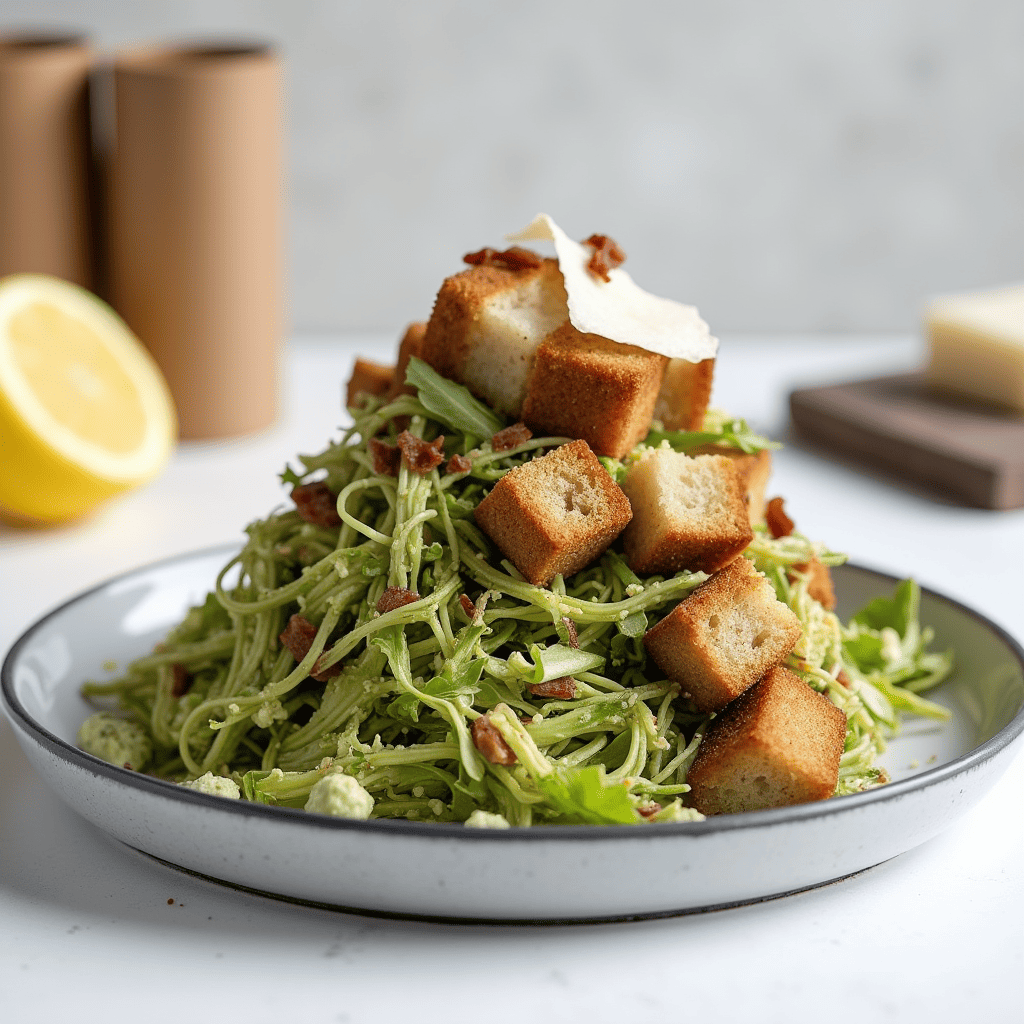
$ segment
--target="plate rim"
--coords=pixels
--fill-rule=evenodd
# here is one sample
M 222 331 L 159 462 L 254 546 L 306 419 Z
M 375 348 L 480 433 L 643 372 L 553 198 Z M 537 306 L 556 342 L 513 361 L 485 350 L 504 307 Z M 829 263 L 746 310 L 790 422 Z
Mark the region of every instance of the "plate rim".
M 462 823 L 436 823 L 386 819 L 354 820 L 309 813 L 299 809 L 225 799 L 113 765 L 73 746 L 40 724 L 21 703 L 14 690 L 14 667 L 23 648 L 52 620 L 73 605 L 128 578 L 186 562 L 222 555 L 229 557 L 240 550 L 239 543 L 224 543 L 172 555 L 129 569 L 78 592 L 32 622 L 11 645 L 0 668 L 0 704 L 14 728 L 67 764 L 108 780 L 152 795 L 226 813 L 273 822 L 294 822 L 308 828 L 405 835 L 412 839 L 460 840 L 464 842 L 586 842 L 614 840 L 701 838 L 715 833 L 760 828 L 830 816 L 877 803 L 901 799 L 909 793 L 926 789 L 988 762 L 1024 734 L 1024 704 L 1003 728 L 967 753 L 941 765 L 867 791 L 804 804 L 710 817 L 700 821 L 658 823 L 658 828 L 638 830 L 635 825 L 554 825 L 535 828 L 491 829 L 467 829 Z M 922 594 L 945 603 L 983 626 L 1004 643 L 1024 672 L 1024 647 L 1005 629 L 975 609 L 935 589 L 919 584 Z M 874 576 L 893 585 L 904 578 L 852 561 L 839 566 Z

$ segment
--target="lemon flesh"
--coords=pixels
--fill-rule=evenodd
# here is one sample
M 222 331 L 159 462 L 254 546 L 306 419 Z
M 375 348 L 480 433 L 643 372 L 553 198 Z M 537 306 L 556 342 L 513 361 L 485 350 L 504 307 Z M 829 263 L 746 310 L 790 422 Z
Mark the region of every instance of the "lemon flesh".
M 16 516 L 44 522 L 60 522 L 86 514 L 106 499 L 151 479 L 162 470 L 172 449 L 176 433 L 175 413 L 166 384 L 148 353 L 109 307 L 79 287 L 42 275 L 16 275 L 0 282 L 0 508 Z

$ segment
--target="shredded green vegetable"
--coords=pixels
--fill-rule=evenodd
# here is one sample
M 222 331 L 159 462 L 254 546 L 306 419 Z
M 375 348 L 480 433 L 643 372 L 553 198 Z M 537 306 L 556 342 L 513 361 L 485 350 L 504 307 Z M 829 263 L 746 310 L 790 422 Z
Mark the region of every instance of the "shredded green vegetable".
M 372 797 L 371 817 L 460 822 L 496 814 L 512 825 L 584 823 L 617 824 L 700 819 L 686 804 L 686 775 L 711 716 L 698 712 L 645 654 L 642 635 L 707 577 L 701 573 L 637 577 L 614 546 L 594 565 L 547 588 L 528 585 L 476 527 L 472 511 L 497 480 L 514 467 L 569 440 L 542 436 L 495 453 L 489 439 L 505 422 L 462 388 L 413 359 L 408 378 L 420 391 L 385 404 L 373 399 L 352 410 L 355 424 L 336 442 L 281 474 L 288 487 L 322 479 L 337 497 L 338 527 L 314 526 L 292 508 L 250 524 L 245 548 L 226 565 L 205 603 L 193 609 L 153 653 L 134 662 L 119 680 L 84 685 L 85 696 L 116 698 L 121 714 L 144 728 L 153 748 L 148 772 L 177 782 L 193 781 L 208 773 L 235 781 L 247 800 L 303 808 L 315 785 L 343 772 Z M 797 534 L 774 540 L 762 527 L 746 552 L 804 624 L 804 635 L 786 664 L 848 714 L 848 729 L 837 794 L 854 792 L 886 780 L 874 763 L 903 712 L 943 717 L 946 712 L 920 695 L 950 671 L 951 656 L 927 652 L 931 636 L 917 624 L 917 585 L 905 581 L 891 601 L 876 601 L 847 627 L 807 594 L 807 580 L 786 570 L 815 556 L 829 566 L 845 559 Z M 395 418 L 406 418 L 409 432 L 428 441 L 444 434 L 445 463 L 420 476 L 402 464 L 395 477 L 375 472 L 370 438 L 395 441 Z M 710 412 L 703 430 L 690 435 L 653 429 L 645 444 L 686 450 L 712 441 L 750 452 L 774 445 L 731 417 Z M 473 723 L 484 715 L 516 757 L 513 764 L 491 763 L 474 744 Z M 295 614 L 316 629 L 307 653 L 298 661 L 278 638 Z M 576 681 L 572 698 L 536 696 L 529 687 L 569 677 Z M 389 587 L 410 591 L 409 603 L 380 613 L 376 606 Z M 459 453 L 473 462 L 469 473 L 446 472 L 446 460 Z M 642 446 L 624 460 L 602 460 L 617 478 Z

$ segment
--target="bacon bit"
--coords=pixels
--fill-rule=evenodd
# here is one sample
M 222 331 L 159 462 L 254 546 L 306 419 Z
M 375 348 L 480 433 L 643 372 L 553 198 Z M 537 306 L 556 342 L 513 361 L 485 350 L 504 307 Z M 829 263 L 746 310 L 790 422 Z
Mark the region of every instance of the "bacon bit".
M 542 258 L 532 251 L 518 246 L 514 246 L 502 252 L 488 247 L 473 253 L 466 254 L 463 258 L 464 263 L 475 266 L 499 266 L 511 271 L 539 268 L 542 263 Z
M 472 621 L 476 613 L 476 607 L 472 600 L 465 594 L 460 594 L 460 605 L 465 615 Z
M 412 603 L 421 599 L 417 593 L 401 587 L 389 587 L 383 594 L 377 603 L 376 609 L 379 613 L 383 614 Z
M 531 439 L 533 435 L 531 430 L 521 421 L 501 430 L 492 436 L 491 441 L 492 449 L 495 453 L 509 450 Z
M 626 260 L 626 255 L 616 242 L 608 236 L 599 234 L 593 234 L 582 243 L 594 247 L 594 252 L 588 264 L 588 269 L 594 276 L 602 278 L 606 282 L 611 282 L 609 271 L 621 265 Z
M 767 504 L 765 515 L 767 525 L 772 537 L 776 539 L 790 535 L 794 529 L 794 523 L 785 512 L 783 506 L 783 498 L 774 496 Z
M 474 745 L 490 763 L 508 766 L 516 763 L 517 757 L 497 728 L 491 723 L 489 714 L 485 714 L 472 723 L 471 732 Z
M 371 456 L 373 471 L 379 475 L 397 476 L 401 457 L 401 451 L 398 447 L 386 443 L 374 437 L 369 440 L 369 451 Z
M 294 614 L 290 618 L 286 627 L 279 637 L 280 642 L 291 652 L 297 663 L 302 661 L 309 652 L 318 629 L 300 614 Z M 332 665 L 325 669 L 320 666 L 324 655 L 321 655 L 314 664 L 309 676 L 320 683 L 341 673 L 342 669 L 340 664 Z
M 567 630 L 569 639 L 568 641 L 570 646 L 577 649 L 579 648 L 578 635 L 574 621 L 567 617 L 563 617 L 561 621 Z
M 301 662 L 309 652 L 318 629 L 300 614 L 292 614 L 284 630 L 279 636 L 279 640 L 285 648 L 289 650 L 297 662 Z
M 656 802 L 653 802 L 637 808 L 639 814 L 645 818 L 650 818 L 652 817 L 662 810 L 662 806 Z
M 341 521 L 336 508 L 336 495 L 331 492 L 326 482 L 321 481 L 294 487 L 291 493 L 291 497 L 300 516 L 305 522 L 324 527 L 332 527 L 340 525 Z
M 836 677 L 836 681 L 849 690 L 851 687 L 851 681 L 849 675 L 841 668 Z
M 576 692 L 576 682 L 570 675 L 535 684 L 531 684 L 527 687 L 532 695 L 567 700 L 574 699 Z
M 171 696 L 174 698 L 179 698 L 188 692 L 192 685 L 193 681 L 192 677 L 181 663 L 172 663 L 170 667 L 172 674 Z
M 411 434 L 406 430 L 402 430 L 397 439 L 398 446 L 401 451 L 403 460 L 407 468 L 419 475 L 423 475 L 438 466 L 444 461 L 443 448 L 444 436 L 442 435 L 429 443 Z
M 460 474 L 468 472 L 472 469 L 473 463 L 468 457 L 460 454 L 455 454 L 448 461 L 445 471 L 448 474 Z

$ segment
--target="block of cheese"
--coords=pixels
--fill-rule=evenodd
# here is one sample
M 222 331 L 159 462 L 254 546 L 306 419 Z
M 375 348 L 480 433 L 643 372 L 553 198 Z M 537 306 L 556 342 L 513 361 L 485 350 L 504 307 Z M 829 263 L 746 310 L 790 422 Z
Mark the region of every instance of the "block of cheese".
M 926 311 L 926 328 L 929 341 L 930 356 L 925 376 L 929 385 L 940 390 L 964 395 L 1024 413 L 1024 283 L 992 290 L 945 296 L 935 299 Z

